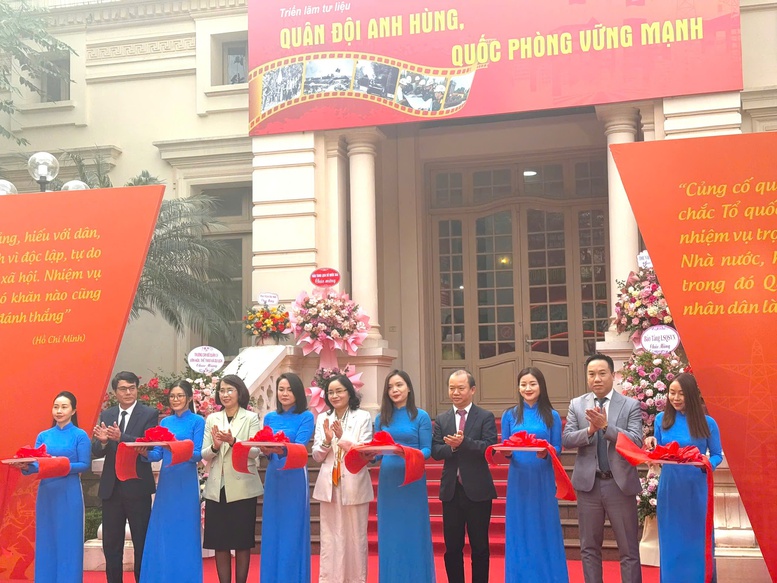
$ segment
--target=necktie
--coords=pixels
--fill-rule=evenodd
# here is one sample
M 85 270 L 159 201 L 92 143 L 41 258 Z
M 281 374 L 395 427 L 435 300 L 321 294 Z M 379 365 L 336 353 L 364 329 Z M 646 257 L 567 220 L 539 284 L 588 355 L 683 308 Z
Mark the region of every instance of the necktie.
M 597 452 L 599 469 L 603 472 L 609 472 L 610 470 L 609 461 L 607 456 L 608 454 L 608 448 L 607 441 L 602 430 L 598 430 L 597 433 Z M 600 408 L 604 410 L 607 398 L 596 399 Z
M 460 417 L 459 425 L 457 430 L 463 434 L 466 422 L 466 409 L 459 409 L 458 408 L 457 413 Z
M 126 424 L 127 411 L 122 411 L 121 414 L 121 418 L 119 426 L 120 432 L 123 434 L 125 430 Z

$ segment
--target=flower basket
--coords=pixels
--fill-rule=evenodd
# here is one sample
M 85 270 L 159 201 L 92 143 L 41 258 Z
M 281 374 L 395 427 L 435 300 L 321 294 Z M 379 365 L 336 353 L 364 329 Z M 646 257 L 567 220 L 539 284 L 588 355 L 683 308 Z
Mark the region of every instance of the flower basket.
M 642 490 L 637 496 L 638 516 L 640 525 L 644 524 L 647 518 L 655 517 L 657 512 L 657 494 L 660 472 L 654 465 L 650 465 L 646 476 L 640 479 Z
M 634 332 L 632 339 L 637 341 L 643 330 L 652 326 L 661 324 L 674 326 L 672 316 L 655 272 L 652 268 L 644 268 L 636 272 L 632 272 L 625 282 L 620 280 L 616 282 L 620 289 L 620 294 L 615 302 L 614 315 L 615 326 L 619 333 L 628 332 Z
M 290 324 L 289 313 L 283 305 L 270 307 L 266 304 L 247 308 L 245 315 L 243 317 L 243 328 L 245 334 L 254 338 L 257 345 L 262 344 L 268 344 L 274 341 L 277 343 L 288 337 L 292 331 Z
M 305 355 L 314 352 L 318 354 L 327 353 L 333 354 L 337 348 L 355 356 L 358 348 L 367 336 L 369 328 L 369 317 L 362 312 L 358 304 L 349 298 L 348 294 L 331 291 L 326 292 L 316 291 L 309 295 L 303 290 L 293 304 L 290 317 L 292 328 Z M 327 369 L 329 363 L 322 363 Z
M 620 372 L 623 394 L 639 401 L 643 423 L 643 433 L 645 437 L 653 435 L 653 427 L 656 415 L 665 409 L 667 400 L 668 388 L 671 383 L 680 373 L 689 371 L 690 367 L 675 353 L 660 355 L 641 350 L 633 353 Z

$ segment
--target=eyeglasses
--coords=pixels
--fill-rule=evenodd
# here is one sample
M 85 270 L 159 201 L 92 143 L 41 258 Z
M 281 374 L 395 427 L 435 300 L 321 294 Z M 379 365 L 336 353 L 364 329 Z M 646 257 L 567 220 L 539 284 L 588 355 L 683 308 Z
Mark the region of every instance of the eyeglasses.
M 218 391 L 219 395 L 225 396 L 228 395 L 232 395 L 236 393 L 236 391 L 237 390 L 229 388 L 231 389 L 221 389 Z
M 136 386 L 132 386 L 130 387 L 120 387 L 116 389 L 116 392 L 125 393 L 129 393 L 134 391 L 138 391 Z
M 342 395 L 348 392 L 346 391 L 348 390 L 342 389 L 340 390 L 328 391 L 327 394 L 330 397 Z
M 184 394 L 170 394 L 169 397 L 170 400 L 182 400 L 186 399 L 187 396 Z

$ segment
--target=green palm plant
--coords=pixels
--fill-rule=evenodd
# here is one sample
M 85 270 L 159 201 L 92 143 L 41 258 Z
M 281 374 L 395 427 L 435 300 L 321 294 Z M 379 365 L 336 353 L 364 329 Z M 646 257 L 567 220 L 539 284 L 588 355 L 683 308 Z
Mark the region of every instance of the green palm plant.
M 231 249 L 215 238 L 206 236 L 218 230 L 219 224 L 215 217 L 215 201 L 206 195 L 199 194 L 190 197 L 163 200 L 131 311 L 131 319 L 138 318 L 143 312 L 161 316 L 180 334 L 187 328 L 206 335 L 229 335 L 234 320 L 239 319 L 234 306 L 223 297 L 219 283 L 228 281 L 227 269 L 238 261 Z M 107 188 L 112 186 L 107 163 L 98 151 L 88 161 L 78 153 L 65 152 L 65 156 L 72 161 L 78 178 L 93 188 Z M 126 181 L 125 186 L 138 186 L 163 183 L 145 170 Z
M 179 334 L 187 327 L 196 332 L 208 334 L 227 334 L 231 326 L 230 321 L 236 319 L 235 308 L 220 294 L 220 286 L 213 284 L 226 280 L 225 270 L 216 268 L 237 261 L 229 249 L 216 239 L 204 236 L 218 227 L 213 215 L 214 200 L 202 194 L 182 199 L 165 199 L 162 204 L 134 301 L 131 314 L 134 319 L 144 312 L 161 315 Z

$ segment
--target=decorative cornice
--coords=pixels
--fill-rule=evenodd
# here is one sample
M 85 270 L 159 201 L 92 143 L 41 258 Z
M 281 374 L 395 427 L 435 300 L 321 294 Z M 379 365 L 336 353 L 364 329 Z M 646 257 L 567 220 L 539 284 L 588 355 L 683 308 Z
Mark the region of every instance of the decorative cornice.
M 158 22 L 165 19 L 174 20 L 193 20 L 205 14 L 210 17 L 222 14 L 241 14 L 247 12 L 247 0 L 118 0 L 114 2 L 87 3 L 60 7 L 50 6 L 49 18 L 52 28 L 59 29 L 63 27 L 106 26 L 131 23 L 138 24 L 151 20 Z
M 168 57 L 176 53 L 187 53 L 193 56 L 195 49 L 195 35 L 190 33 L 165 36 L 143 40 L 123 41 L 111 42 L 91 43 L 87 45 L 86 56 L 86 66 L 120 60 L 124 62 L 146 60 L 150 57 Z
M 161 158 L 176 168 L 190 168 L 200 166 L 204 164 L 215 165 L 237 164 L 244 166 L 250 175 L 252 157 L 251 140 L 250 136 L 234 136 L 230 137 L 202 138 L 152 142 L 159 150 Z

